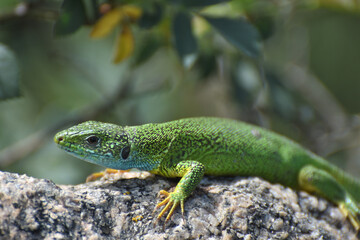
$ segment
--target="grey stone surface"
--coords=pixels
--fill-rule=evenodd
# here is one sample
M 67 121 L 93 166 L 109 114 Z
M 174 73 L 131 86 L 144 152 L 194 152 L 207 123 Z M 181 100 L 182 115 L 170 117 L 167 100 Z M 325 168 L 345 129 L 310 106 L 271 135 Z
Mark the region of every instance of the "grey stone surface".
M 195 192 L 185 203 L 185 223 L 178 209 L 163 231 L 163 221 L 155 227 L 152 212 L 158 201 L 157 192 L 162 189 L 168 190 L 176 185 L 177 179 L 171 180 L 153 176 L 141 175 L 143 179 L 124 179 L 134 176 L 122 175 L 116 180 L 112 179 L 104 179 L 89 183 L 74 186 L 58 185 L 49 180 L 37 179 L 23 175 L 4 172 L 0 172 L 0 239 L 150 239 L 286 239 L 357 239 L 355 231 L 336 206 L 321 198 L 316 197 L 303 192 L 297 192 L 279 185 L 273 185 L 258 178 L 209 178 L 205 177 Z

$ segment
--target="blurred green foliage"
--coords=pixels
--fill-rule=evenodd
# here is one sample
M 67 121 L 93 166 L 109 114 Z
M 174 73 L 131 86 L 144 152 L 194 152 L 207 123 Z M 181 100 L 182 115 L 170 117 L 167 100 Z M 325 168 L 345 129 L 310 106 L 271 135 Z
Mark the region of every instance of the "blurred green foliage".
M 52 141 L 53 134 L 61 129 L 82 121 L 91 119 L 127 125 L 166 121 L 188 116 L 218 116 L 245 120 L 274 130 L 294 139 L 343 168 L 357 175 L 360 169 L 359 126 L 358 114 L 360 107 L 359 95 L 360 83 L 360 30 L 359 1 L 344 5 L 342 1 L 308 1 L 228 0 L 90 0 L 5 0 L 0 2 L 0 103 L 0 169 L 22 173 L 37 177 L 48 178 L 60 183 L 81 183 L 88 174 L 101 169 L 67 155 L 56 148 Z

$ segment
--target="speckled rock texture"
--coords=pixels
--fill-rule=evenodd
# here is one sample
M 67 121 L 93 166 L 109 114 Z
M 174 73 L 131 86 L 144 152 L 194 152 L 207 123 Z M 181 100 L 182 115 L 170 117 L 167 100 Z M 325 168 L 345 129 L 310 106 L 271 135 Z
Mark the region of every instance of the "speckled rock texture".
M 152 213 L 155 205 L 159 200 L 156 193 L 162 189 L 170 189 L 176 185 L 177 179 L 172 180 L 135 173 L 142 178 L 124 179 L 134 177 L 131 173 L 126 173 L 115 179 L 104 179 L 89 183 L 74 186 L 56 185 L 51 180 L 37 179 L 23 175 L 4 172 L 0 172 L 0 239 L 150 239 L 273 239 L 357 239 L 355 231 L 336 206 L 323 199 L 301 192 L 297 192 L 279 185 L 273 185 L 258 178 L 208 178 L 204 178 L 200 185 L 192 196 L 185 203 L 185 222 L 178 210 L 163 230 L 163 221 L 154 227 L 154 217 Z

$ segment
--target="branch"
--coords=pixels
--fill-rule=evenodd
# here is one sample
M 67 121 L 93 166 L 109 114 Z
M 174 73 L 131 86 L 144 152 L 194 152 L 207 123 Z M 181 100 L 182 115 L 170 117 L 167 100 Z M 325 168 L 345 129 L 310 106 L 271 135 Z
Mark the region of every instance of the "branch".
M 126 78 L 115 91 L 113 95 L 100 103 L 96 106 L 92 105 L 86 107 L 82 110 L 75 114 L 59 121 L 23 139 L 4 149 L 0 150 L 0 168 L 4 168 L 31 154 L 43 146 L 47 140 L 57 132 L 67 126 L 72 125 L 91 119 L 95 119 L 114 108 L 115 105 L 130 98 L 138 98 L 147 96 L 150 94 L 157 93 L 162 90 L 166 90 L 167 86 L 161 85 L 157 86 L 153 89 L 148 89 L 144 92 L 138 93 L 133 92 L 131 88 L 133 83 L 132 78 Z

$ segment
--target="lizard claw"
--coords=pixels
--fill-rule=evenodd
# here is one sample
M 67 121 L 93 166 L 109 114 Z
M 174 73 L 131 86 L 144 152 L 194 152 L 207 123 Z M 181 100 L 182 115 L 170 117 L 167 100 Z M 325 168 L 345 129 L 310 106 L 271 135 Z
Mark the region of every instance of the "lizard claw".
M 183 217 L 184 219 L 184 201 L 180 196 L 178 197 L 176 193 L 172 192 L 170 193 L 164 190 L 159 191 L 159 195 L 164 195 L 166 198 L 161 202 L 157 204 L 155 208 L 153 213 L 158 209 L 163 206 L 165 206 L 161 211 L 157 217 L 155 222 L 154 225 L 156 225 L 159 220 L 164 216 L 166 212 L 168 212 L 164 224 L 164 228 L 166 224 L 170 219 L 176 209 L 180 204 Z
M 164 190 L 160 190 L 158 194 L 158 196 L 165 195 L 163 196 L 167 197 L 171 194 L 170 193 Z

